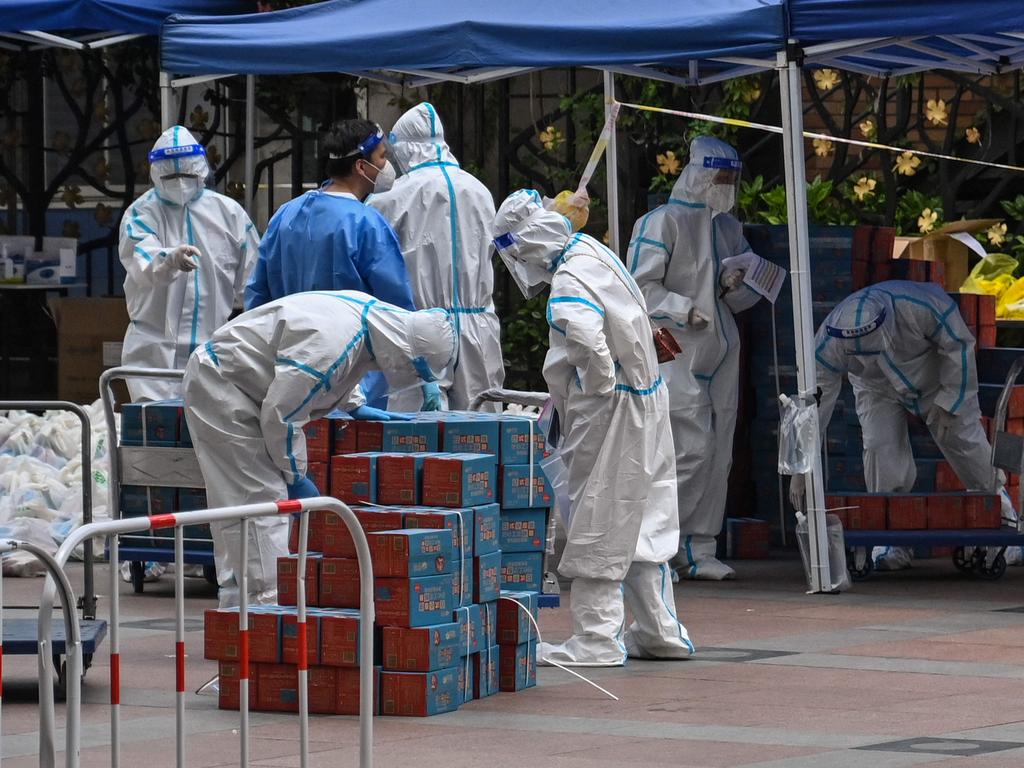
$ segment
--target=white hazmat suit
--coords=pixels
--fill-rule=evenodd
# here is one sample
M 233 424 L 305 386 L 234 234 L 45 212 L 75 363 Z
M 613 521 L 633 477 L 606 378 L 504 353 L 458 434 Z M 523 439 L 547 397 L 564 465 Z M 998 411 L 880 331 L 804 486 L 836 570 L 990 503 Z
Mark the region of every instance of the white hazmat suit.
M 496 247 L 526 296 L 533 295 L 549 282 L 551 289 L 547 310 L 550 344 L 543 372 L 561 419 L 563 439 L 561 448 L 568 471 L 571 524 L 558 572 L 571 579 L 572 638 L 559 645 L 540 643 L 537 661 L 600 666 L 620 665 L 629 656 L 649 658 L 687 658 L 694 650 L 684 626 L 677 619 L 670 571 L 666 564 L 678 546 L 678 524 L 667 393 L 659 375 L 651 328 L 641 291 L 614 254 L 588 235 L 572 234 L 570 222 L 560 214 L 544 209 L 538 193 L 521 189 L 503 203 L 495 218 Z M 625 630 L 625 605 L 629 605 L 635 621 Z
M 175 125 L 160 136 L 150 154 L 150 172 L 153 188 L 130 205 L 122 218 L 119 241 L 119 257 L 127 272 L 124 287 L 130 322 L 124 338 L 122 365 L 183 370 L 192 351 L 228 319 L 234 306 L 241 307 L 246 280 L 258 254 L 259 236 L 245 211 L 236 201 L 204 187 L 209 168 L 203 148 L 185 128 Z M 154 380 L 128 380 L 128 387 L 133 401 L 163 399 L 181 396 L 179 382 Z
M 691 143 L 689 161 L 676 183 L 669 201 L 641 218 L 635 226 L 625 261 L 645 296 L 651 320 L 675 335 L 684 353 L 660 368 L 669 391 L 677 476 L 680 534 L 678 557 L 674 561 L 681 577 L 716 580 L 733 577 L 734 571 L 715 558 L 716 540 L 724 519 L 738 401 L 740 344 L 733 314 L 749 309 L 760 298 L 721 266 L 724 259 L 750 252 L 740 224 L 729 212 L 735 200 L 735 178 L 741 165 L 734 148 L 716 139 L 701 136 Z
M 889 280 L 857 291 L 835 306 L 816 333 L 817 384 L 821 391 L 819 414 L 821 435 L 825 435 L 844 377 L 848 378 L 855 394 L 857 415 L 862 428 L 864 472 L 868 492 L 910 492 L 917 478 L 905 414 L 909 412 L 922 418 L 941 451 L 967 489 L 994 493 L 1002 491 L 1002 480 L 991 464 L 991 448 L 981 423 L 974 340 L 954 301 L 936 284 Z M 908 548 L 877 548 L 875 558 L 884 570 L 909 566 L 912 553 Z M 1016 515 L 1005 493 L 1001 493 L 1004 519 L 1015 522 Z M 790 498 L 802 496 L 803 478 L 795 476 Z
M 420 385 L 426 378 L 443 378 L 454 357 L 456 339 L 446 312 L 439 310 L 409 312 L 353 291 L 297 293 L 252 309 L 219 329 L 189 360 L 184 380 L 185 411 L 211 508 L 284 499 L 291 486 L 305 481 L 307 468 L 303 426 L 342 405 L 349 410 L 363 404 L 358 384 L 367 372 L 381 370 L 393 390 Z M 276 601 L 276 558 L 287 553 L 287 518 L 268 517 L 251 520 L 247 570 L 250 599 L 256 604 Z M 240 523 L 211 524 L 222 605 L 236 604 Z
M 493 307 L 492 227 L 495 211 L 491 194 L 481 182 L 460 167 L 445 141 L 443 127 L 431 103 L 422 103 L 407 111 L 393 126 L 390 148 L 406 171 L 388 192 L 372 195 L 366 202 L 381 213 L 397 233 L 417 308 L 441 307 L 450 310 L 459 332 L 460 344 L 458 361 L 447 397 L 449 409 L 467 411 L 477 393 L 502 386 L 504 378 L 499 322 Z M 420 410 L 422 393 L 411 391 L 388 405 L 392 410 Z M 497 404 L 488 404 L 484 409 L 497 409 Z

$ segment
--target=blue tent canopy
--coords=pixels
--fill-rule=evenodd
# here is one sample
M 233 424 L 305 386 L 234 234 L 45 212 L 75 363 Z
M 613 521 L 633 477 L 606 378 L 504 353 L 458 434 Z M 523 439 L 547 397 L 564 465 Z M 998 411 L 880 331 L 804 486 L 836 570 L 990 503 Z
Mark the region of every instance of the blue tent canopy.
M 163 21 L 171 14 L 204 14 L 213 15 L 251 12 L 256 4 L 252 0 L 4 0 L 0 5 L 0 31 L 115 31 L 120 33 L 157 34 Z

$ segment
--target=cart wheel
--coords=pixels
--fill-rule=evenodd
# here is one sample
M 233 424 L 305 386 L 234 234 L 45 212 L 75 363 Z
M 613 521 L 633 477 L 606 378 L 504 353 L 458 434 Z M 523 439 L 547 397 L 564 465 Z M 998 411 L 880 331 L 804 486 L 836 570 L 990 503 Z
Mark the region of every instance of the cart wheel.
M 57 680 L 54 683 L 55 696 L 57 700 L 62 701 L 66 700 L 67 686 L 67 674 L 66 663 L 61 657 L 54 657 L 54 665 L 58 672 Z
M 978 576 L 985 580 L 994 581 L 1000 579 L 1005 574 L 1007 566 L 1004 554 L 1000 553 L 994 560 L 990 568 L 985 562 L 977 571 Z
M 970 567 L 972 571 L 978 573 L 986 569 L 987 553 L 987 548 L 983 547 L 975 547 L 970 558 Z
M 131 561 L 130 566 L 131 579 L 134 593 L 138 594 L 142 594 L 144 590 L 145 564 L 139 561 Z
M 82 653 L 82 677 L 84 678 L 87 671 L 91 666 L 93 658 L 93 653 Z
M 208 583 L 215 586 L 218 585 L 216 569 L 215 565 L 203 565 L 203 576 Z
M 858 568 L 857 563 L 856 548 L 851 548 L 847 554 L 847 558 L 848 570 L 853 581 L 864 581 L 870 576 L 873 570 L 873 562 L 869 551 L 862 564 Z
M 964 547 L 957 547 L 954 551 L 952 558 L 953 564 L 958 571 L 965 573 L 969 573 L 974 570 L 974 566 L 972 562 L 972 557 L 968 556 Z

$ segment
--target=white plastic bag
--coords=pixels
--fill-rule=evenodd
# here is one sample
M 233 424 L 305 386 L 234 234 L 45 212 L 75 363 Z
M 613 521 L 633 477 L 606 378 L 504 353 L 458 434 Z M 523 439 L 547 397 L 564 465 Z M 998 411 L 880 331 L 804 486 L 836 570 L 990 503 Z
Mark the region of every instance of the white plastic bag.
M 561 518 L 566 531 L 570 530 L 572 515 L 569 500 L 569 480 L 568 469 L 562 458 L 561 450 L 556 450 L 540 462 L 540 466 L 553 491 L 553 507 Z
M 819 448 L 817 416 L 817 406 L 813 404 L 802 406 L 784 394 L 780 396 L 781 408 L 781 419 L 779 431 L 779 448 L 778 473 L 784 475 L 802 475 L 811 471 L 814 454 Z
M 826 526 L 829 554 L 829 583 L 825 591 L 834 592 L 840 592 L 849 589 L 851 585 L 847 567 L 845 546 L 842 523 L 838 516 L 831 514 L 826 514 Z M 809 536 L 807 518 L 802 512 L 797 512 L 796 536 L 809 588 L 811 584 L 811 579 L 809 555 Z

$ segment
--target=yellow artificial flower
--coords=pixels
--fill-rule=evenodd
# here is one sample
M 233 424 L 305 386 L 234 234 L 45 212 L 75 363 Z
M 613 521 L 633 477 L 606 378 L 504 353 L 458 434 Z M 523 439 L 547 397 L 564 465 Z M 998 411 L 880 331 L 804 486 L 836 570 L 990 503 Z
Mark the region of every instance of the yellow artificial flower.
M 898 157 L 894 168 L 899 174 L 909 176 L 915 175 L 917 169 L 921 164 L 921 160 L 913 152 L 905 151 Z
M 70 208 L 74 208 L 84 201 L 80 193 L 80 188 L 76 185 L 66 185 L 61 196 L 62 201 Z
M 1007 225 L 1001 222 L 990 227 L 985 233 L 989 243 L 995 246 L 999 246 L 1003 244 L 1007 231 Z
M 102 226 L 109 226 L 113 220 L 113 212 L 111 207 L 99 202 L 96 207 L 94 214 L 94 217 L 97 223 Z
M 209 120 L 209 113 L 205 111 L 202 107 L 197 105 L 189 115 L 189 122 L 192 128 L 199 130 L 202 130 L 206 128 Z
M 814 71 L 813 77 L 819 90 L 824 91 L 830 90 L 838 85 L 839 81 L 839 74 L 835 70 L 826 68 Z
M 101 182 L 106 181 L 110 173 L 110 165 L 106 160 L 101 158 L 94 164 L 94 176 Z
M 948 113 L 945 101 L 941 99 L 929 99 L 926 104 L 926 109 L 925 113 L 927 118 L 933 125 L 940 126 L 944 126 L 948 125 Z
M 973 126 L 966 129 L 965 136 L 968 142 L 972 144 L 980 144 L 982 138 L 980 130 L 976 127 Z
M 761 89 L 757 84 L 753 84 L 748 88 L 743 91 L 741 97 L 744 103 L 751 104 L 761 97 Z
M 877 134 L 876 123 L 871 119 L 867 119 L 861 122 L 860 122 L 858 126 L 861 133 L 866 139 L 873 140 Z
M 867 197 L 873 195 L 877 184 L 875 179 L 866 176 L 860 178 L 855 185 L 853 189 L 855 195 L 859 201 L 863 201 Z
M 656 158 L 658 167 L 660 173 L 667 176 L 675 176 L 680 172 L 681 164 L 673 151 L 669 150 L 662 154 L 658 154 Z
M 558 129 L 553 126 L 549 126 L 539 134 L 539 138 L 544 148 L 549 151 L 556 149 L 564 140 L 562 133 Z
M 920 234 L 926 234 L 932 231 L 938 219 L 938 213 L 929 208 L 924 208 L 917 221 Z
M 220 165 L 222 158 L 216 145 L 211 145 L 206 148 L 206 157 L 210 166 L 214 168 Z
M 820 157 L 826 157 L 833 153 L 833 141 L 826 139 L 818 138 L 813 140 L 813 143 L 815 154 Z

